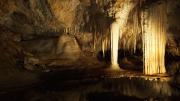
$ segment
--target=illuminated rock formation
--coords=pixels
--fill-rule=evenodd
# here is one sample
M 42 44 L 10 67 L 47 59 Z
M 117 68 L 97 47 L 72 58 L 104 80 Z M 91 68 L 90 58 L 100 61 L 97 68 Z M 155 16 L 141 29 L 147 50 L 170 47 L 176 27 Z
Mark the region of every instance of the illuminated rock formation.
M 166 72 L 165 65 L 165 55 L 166 37 L 166 8 L 165 4 L 159 4 L 161 5 L 157 5 L 149 9 L 146 9 L 144 13 L 143 14 L 143 24 L 145 24 L 141 26 L 143 26 L 143 35 L 142 37 L 143 41 L 143 45 L 144 69 L 143 69 L 144 74 L 148 74 L 150 75 L 160 73 L 164 73 Z
M 111 25 L 111 61 L 112 67 L 113 69 L 117 69 L 119 68 L 118 61 L 118 50 L 119 38 L 121 38 L 123 29 L 126 25 L 130 11 L 133 9 L 136 3 L 134 2 L 132 1 L 134 0 L 125 0 L 121 2 L 121 6 L 115 15 L 115 20 Z

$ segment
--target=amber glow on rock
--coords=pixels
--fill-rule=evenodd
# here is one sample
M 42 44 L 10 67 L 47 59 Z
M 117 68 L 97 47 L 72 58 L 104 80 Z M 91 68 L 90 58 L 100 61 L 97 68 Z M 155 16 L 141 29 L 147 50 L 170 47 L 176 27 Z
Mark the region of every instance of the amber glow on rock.
M 153 74 L 164 73 L 166 72 L 165 65 L 165 55 L 166 37 L 166 12 L 164 4 L 163 5 L 159 5 L 150 9 L 147 10 L 146 13 L 143 14 L 145 19 L 144 21 L 145 25 L 143 25 L 143 29 L 144 31 L 142 39 L 143 39 L 143 43 L 144 65 L 144 74 L 152 75 Z
M 122 6 L 115 15 L 115 20 L 111 25 L 111 61 L 112 67 L 113 69 L 117 69 L 120 68 L 118 64 L 118 58 L 119 40 L 122 36 L 122 33 L 123 29 L 126 25 L 130 11 L 132 10 L 135 5 L 134 3 L 130 2 L 130 0 L 125 0 Z

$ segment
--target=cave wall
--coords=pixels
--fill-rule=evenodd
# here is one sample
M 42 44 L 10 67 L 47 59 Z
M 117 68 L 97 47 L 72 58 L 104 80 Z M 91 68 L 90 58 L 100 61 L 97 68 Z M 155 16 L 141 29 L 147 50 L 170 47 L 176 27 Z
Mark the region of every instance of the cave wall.
M 166 48 L 168 53 L 171 53 L 172 55 L 176 55 L 180 56 L 180 23 L 179 25 L 180 21 L 180 0 L 171 0 L 173 1 L 168 1 L 168 6 L 167 4 L 168 10 L 167 8 L 168 12 L 167 10 L 168 16 L 167 14 L 168 18 L 168 22 L 166 23 L 168 23 L 167 34 L 167 46 Z
M 92 53 L 97 52 L 101 50 L 102 39 L 109 36 L 109 27 L 113 20 L 113 13 L 116 7 L 112 7 L 116 0 L 54 0 L 0 0 L 0 29 L 1 43 L 4 48 L 1 47 L 0 50 L 4 53 L 15 57 L 7 58 L 7 61 L 14 61 L 13 59 L 19 58 L 19 53 L 23 56 L 44 56 L 48 57 L 51 56 L 58 57 L 62 56 L 62 57 L 66 58 L 73 55 L 78 58 L 80 54 L 87 51 Z M 170 0 L 167 2 L 168 6 L 168 24 L 167 51 L 168 53 L 173 55 L 180 56 L 180 36 L 179 31 L 180 33 L 180 12 L 180 0 Z M 68 50 L 76 50 L 72 52 Z M 3 57 L 10 57 L 8 56 L 0 56 Z M 12 42 L 14 44 L 8 44 Z M 12 51 L 6 51 L 7 49 Z M 68 40 L 63 40 L 65 38 Z
M 60 43 L 59 41 L 68 33 L 70 40 L 77 41 L 76 44 L 83 50 L 90 51 L 92 47 L 92 37 L 94 32 L 96 31 L 96 33 L 105 32 L 104 30 L 110 26 L 105 22 L 109 22 L 109 19 L 107 18 L 102 5 L 107 5 L 109 4 L 102 4 L 101 0 L 96 1 L 92 0 L 7 0 L 6 2 L 3 0 L 0 3 L 1 6 L 0 11 L 0 25 L 15 34 L 7 37 L 12 37 L 13 41 L 21 44 L 25 51 L 35 54 L 42 54 L 40 53 L 50 54 L 54 55 L 59 53 L 64 50 L 58 47 L 64 46 L 65 47 L 69 45 L 74 45 L 71 43 Z M 98 46 L 101 42 L 98 40 Z M 101 36 L 98 33 L 97 37 Z M 111 0 L 107 1 L 107 3 Z M 74 48 L 76 47 L 72 47 L 72 49 Z

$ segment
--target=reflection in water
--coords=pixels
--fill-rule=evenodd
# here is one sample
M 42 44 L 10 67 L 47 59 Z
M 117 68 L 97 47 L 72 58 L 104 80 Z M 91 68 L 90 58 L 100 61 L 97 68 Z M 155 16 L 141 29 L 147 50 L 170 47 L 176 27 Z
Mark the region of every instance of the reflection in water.
M 157 81 L 152 81 L 136 78 L 129 80 L 128 78 L 123 78 L 119 80 L 111 80 L 105 83 L 106 87 L 113 91 L 113 90 L 117 91 L 116 90 L 120 93 L 124 95 L 133 96 L 135 96 L 139 98 L 157 97 L 160 96 L 171 96 L 173 91 L 173 90 L 169 84 L 168 82 L 164 81 L 165 82 Z
M 93 77 L 88 78 L 86 77 L 82 79 L 76 79 L 76 77 L 80 74 L 74 75 L 75 78 L 71 79 L 67 78 L 67 80 L 60 77 L 63 75 L 57 75 L 60 73 L 56 73 L 58 74 L 54 76 L 48 76 L 48 80 L 42 83 L 36 87 L 30 88 L 23 91 L 0 94 L 0 97 L 8 98 L 8 99 L 12 100 L 11 98 L 15 99 L 18 101 L 99 101 L 97 100 L 110 101 L 112 98 L 112 101 L 117 101 L 121 100 L 126 101 L 130 100 L 131 101 L 177 101 L 173 99 L 170 98 L 179 97 L 180 94 L 178 89 L 174 86 L 173 82 L 172 82 L 168 80 L 147 80 L 144 78 L 139 78 L 135 77 L 129 78 L 130 77 L 110 78 L 105 77 L 101 78 L 91 78 Z
M 61 71 L 57 71 L 46 73 L 40 78 L 43 82 L 37 85 L 32 85 L 35 87 L 30 87 L 26 89 L 22 88 L 23 90 L 19 91 L 12 89 L 9 93 L 8 91 L 0 92 L 0 98 L 9 99 L 1 101 L 102 101 L 100 100 L 107 101 L 162 101 L 179 101 L 180 95 L 180 81 L 180 76 L 176 75 L 172 79 L 172 81 L 166 80 L 164 76 L 157 79 L 152 79 L 152 78 L 156 76 L 148 76 L 151 80 L 144 75 L 143 76 L 139 76 L 133 72 L 127 71 L 123 71 L 126 73 L 121 73 L 122 71 L 115 71 L 109 72 L 109 70 L 106 71 L 101 69 L 96 69 L 91 71 L 86 69 L 73 70 Z M 173 65 L 167 66 L 172 69 L 175 69 L 179 67 L 179 62 L 172 64 L 175 64 L 174 68 Z M 104 73 L 101 72 L 104 71 Z
M 168 82 L 164 81 L 151 81 L 142 79 L 134 78 L 128 79 L 130 78 L 120 78 L 118 79 L 108 79 L 102 80 L 97 82 L 89 83 L 77 82 L 73 85 L 69 85 L 70 87 L 71 88 L 67 89 L 63 92 L 58 92 L 56 86 L 54 89 L 57 94 L 61 95 L 61 97 L 65 97 L 62 99 L 69 99 L 63 101 L 95 101 L 99 100 L 108 101 L 111 99 L 113 99 L 113 101 L 124 100 L 143 101 L 163 101 L 169 97 L 180 94 L 173 88 L 171 86 Z M 63 86 L 66 87 L 68 88 L 68 86 Z

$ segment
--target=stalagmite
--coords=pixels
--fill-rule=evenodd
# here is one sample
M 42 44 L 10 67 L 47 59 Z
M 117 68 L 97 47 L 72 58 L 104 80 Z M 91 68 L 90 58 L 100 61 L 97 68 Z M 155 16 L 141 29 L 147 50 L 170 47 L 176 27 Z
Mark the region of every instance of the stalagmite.
M 111 26 L 111 60 L 112 68 L 115 69 L 119 69 L 118 60 L 118 47 L 120 32 L 120 27 L 118 22 L 117 21 L 113 22 L 113 24 Z
M 118 63 L 118 48 L 119 38 L 123 37 L 122 36 L 122 31 L 123 29 L 126 25 L 130 11 L 134 8 L 135 4 L 133 1 L 134 0 L 126 0 L 124 1 L 123 1 L 121 6 L 119 10 L 116 12 L 115 16 L 115 20 L 111 25 L 111 60 L 112 68 L 115 69 L 120 69 Z
M 159 4 L 161 5 L 156 5 L 151 8 L 147 9 L 146 10 L 142 16 L 143 24 L 143 36 L 142 34 L 143 43 L 144 65 L 144 73 L 150 75 L 160 73 L 164 73 L 166 72 L 165 67 L 165 55 L 166 37 L 166 8 L 165 4 Z
M 130 11 L 134 8 L 135 4 L 136 3 L 132 1 L 134 0 L 124 0 L 121 5 L 120 9 L 116 12 L 115 16 L 115 20 L 111 25 L 111 59 L 112 69 L 120 69 L 118 63 L 118 48 L 119 38 L 121 38 L 123 30 L 123 29 L 125 26 L 127 22 Z

